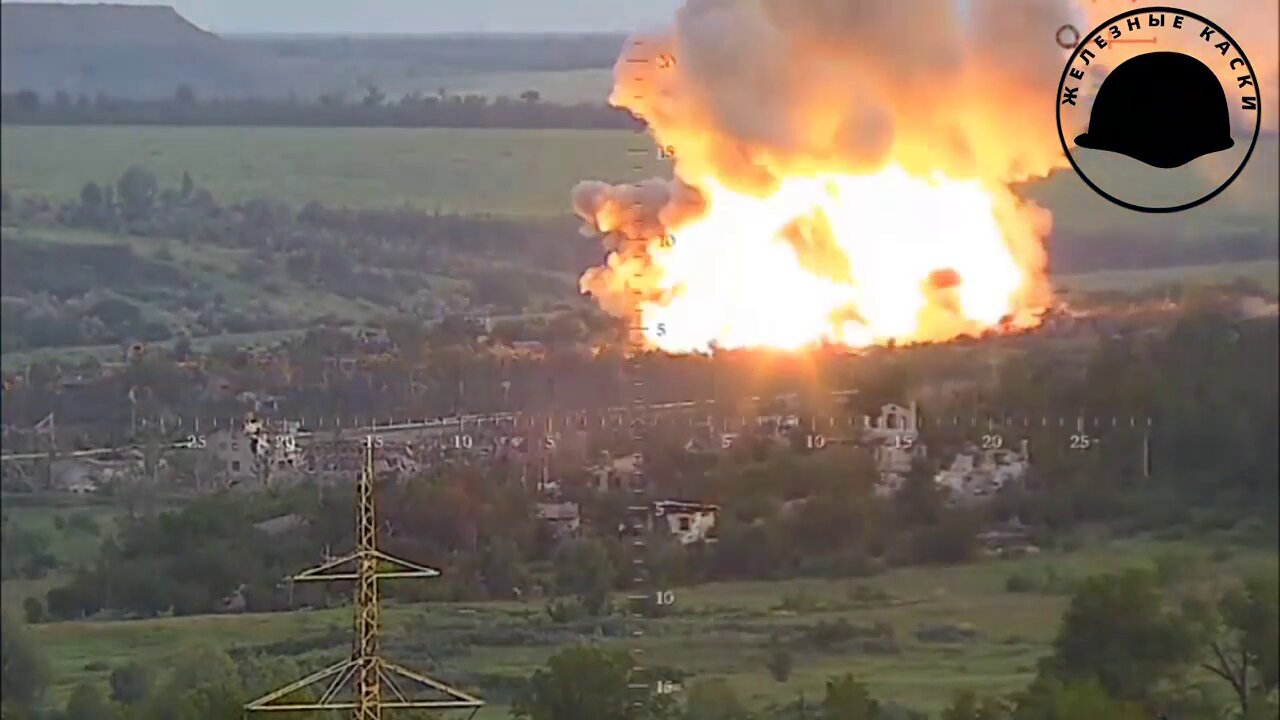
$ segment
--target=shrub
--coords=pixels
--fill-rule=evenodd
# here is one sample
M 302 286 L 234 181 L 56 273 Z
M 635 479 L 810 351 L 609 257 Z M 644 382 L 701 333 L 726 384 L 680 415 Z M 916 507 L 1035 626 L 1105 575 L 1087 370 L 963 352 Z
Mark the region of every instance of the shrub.
M 89 513 L 80 512 L 71 515 L 66 522 L 66 528 L 71 531 L 79 532 L 96 537 L 101 534 L 101 528 L 97 520 Z
M 1197 562 L 1196 558 L 1184 552 L 1170 551 L 1160 555 L 1155 561 L 1156 576 L 1161 586 L 1167 588 L 1182 583 L 1195 574 Z
M 547 603 L 546 610 L 548 616 L 553 622 L 561 624 L 573 622 L 588 616 L 587 610 L 581 603 L 574 599 L 558 599 Z
M 112 670 L 109 680 L 112 700 L 123 704 L 130 705 L 143 701 L 148 695 L 151 685 L 151 677 L 148 669 L 136 662 L 131 662 Z
M 967 642 L 979 639 L 980 633 L 968 625 L 964 624 L 937 623 L 921 625 L 915 635 L 920 642 L 933 643 L 954 643 Z
M 862 584 L 859 584 L 847 592 L 847 596 L 850 601 L 860 605 L 878 605 L 887 603 L 893 600 L 891 596 L 883 590 Z
M 1023 573 L 1014 573 L 1007 578 L 1005 584 L 1006 591 L 1012 593 L 1024 593 L 1033 592 L 1039 589 L 1039 583 L 1032 577 Z
M 765 665 L 769 671 L 771 677 L 776 681 L 780 683 L 786 682 L 790 677 L 793 667 L 793 658 L 791 654 L 783 648 L 776 646 L 771 649 Z
M 42 603 L 36 597 L 27 597 L 23 603 L 23 608 L 27 624 L 37 624 L 43 622 L 45 615 L 45 609 Z

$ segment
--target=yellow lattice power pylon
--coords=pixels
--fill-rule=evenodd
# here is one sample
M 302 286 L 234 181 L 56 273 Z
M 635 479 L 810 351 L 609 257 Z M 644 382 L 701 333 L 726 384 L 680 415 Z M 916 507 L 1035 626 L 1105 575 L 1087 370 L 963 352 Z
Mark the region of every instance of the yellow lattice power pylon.
M 380 610 L 378 580 L 389 578 L 431 578 L 439 576 L 439 571 L 391 556 L 378 550 L 376 544 L 376 516 L 373 492 L 374 478 L 374 449 L 381 444 L 376 436 L 365 438 L 363 469 L 357 483 L 357 546 L 353 552 L 296 575 L 294 581 L 354 580 L 354 639 L 351 657 L 248 703 L 245 712 L 351 710 L 353 720 L 381 720 L 383 709 L 425 708 L 430 709 L 472 709 L 472 714 L 484 705 L 481 700 L 446 684 L 383 659 L 379 653 Z M 317 700 L 288 699 L 305 691 L 324 687 Z M 428 691 L 431 697 L 422 697 L 422 690 Z

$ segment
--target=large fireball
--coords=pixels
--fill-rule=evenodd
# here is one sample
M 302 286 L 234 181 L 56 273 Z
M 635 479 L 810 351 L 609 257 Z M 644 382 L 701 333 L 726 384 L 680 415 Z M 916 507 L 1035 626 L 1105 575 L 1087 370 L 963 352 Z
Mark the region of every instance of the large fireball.
M 960 4 L 945 0 L 689 0 L 668 33 L 631 39 L 616 67 L 612 101 L 644 120 L 657 144 L 673 154 L 674 178 L 624 186 L 588 181 L 574 189 L 574 207 L 594 232 L 603 233 L 610 252 L 606 265 L 587 271 L 580 285 L 614 315 L 633 318 L 650 345 L 672 352 L 702 351 L 714 346 L 795 349 L 822 343 L 859 347 L 880 343 L 940 341 L 990 330 L 1034 325 L 1048 298 L 1043 240 L 1050 227 L 1049 213 L 1017 198 L 1009 184 L 1044 174 L 1065 163 L 1057 143 L 1051 102 L 1064 55 L 1051 41 L 1057 26 L 1075 19 L 1067 3 L 1056 0 L 969 0 Z

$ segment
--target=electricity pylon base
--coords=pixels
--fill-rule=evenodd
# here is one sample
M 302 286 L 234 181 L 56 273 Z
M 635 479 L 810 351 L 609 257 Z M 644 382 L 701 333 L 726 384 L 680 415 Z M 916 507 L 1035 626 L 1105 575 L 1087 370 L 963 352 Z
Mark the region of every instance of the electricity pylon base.
M 352 658 L 339 662 L 258 699 L 245 706 L 245 710 L 251 712 L 345 710 L 359 710 L 353 681 L 363 665 L 361 660 Z M 431 678 L 380 658 L 371 658 L 375 674 L 383 691 L 382 709 L 479 709 L 485 704 L 479 699 Z M 316 701 L 289 701 L 288 696 L 322 686 L 325 690 Z M 413 688 L 433 690 L 437 698 L 416 697 Z
M 354 641 L 351 657 L 246 704 L 246 712 L 351 710 L 353 720 L 381 720 L 383 709 L 472 709 L 472 715 L 485 704 L 479 699 L 439 681 L 384 659 L 379 654 L 380 609 L 378 580 L 390 578 L 428 578 L 440 576 L 439 571 L 380 552 L 376 544 L 376 522 L 373 492 L 374 472 L 374 448 L 380 445 L 380 438 L 366 438 L 364 466 L 357 483 L 356 550 L 294 576 L 293 581 L 355 580 L 353 611 Z M 320 686 L 324 688 L 316 700 L 289 697 Z M 424 688 L 434 693 L 434 697 L 421 697 Z

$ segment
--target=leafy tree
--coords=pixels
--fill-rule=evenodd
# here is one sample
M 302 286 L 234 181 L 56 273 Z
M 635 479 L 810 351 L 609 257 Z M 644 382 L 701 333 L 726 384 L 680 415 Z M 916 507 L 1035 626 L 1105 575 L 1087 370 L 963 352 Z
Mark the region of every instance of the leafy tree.
M 386 98 L 385 93 L 375 85 L 369 84 L 366 88 L 366 93 L 361 102 L 366 107 L 377 107 L 382 105 Z
M 875 720 L 879 715 L 879 703 L 871 697 L 865 685 L 859 682 L 851 675 L 845 675 L 827 680 L 825 693 L 821 706 L 821 720 Z
M 1109 720 L 1150 720 L 1150 715 L 1140 704 L 1115 699 L 1095 680 L 1078 681 L 1065 683 L 1055 679 L 1036 679 L 1028 690 L 1016 698 L 1013 720 L 1098 720 L 1102 718 Z
M 38 93 L 33 90 L 27 89 L 23 89 L 16 93 L 14 97 L 17 106 L 25 110 L 32 111 L 40 108 L 40 97 Z
M 155 200 L 158 189 L 158 183 L 154 174 L 140 166 L 135 165 L 128 168 L 116 182 L 116 191 L 127 219 L 135 219 L 145 216 L 150 210 Z
M 198 646 L 183 652 L 161 678 L 155 690 L 143 703 L 130 708 L 128 717 L 143 720 L 242 720 L 244 703 L 297 679 L 303 674 L 292 660 L 262 657 L 253 655 L 234 661 L 223 651 L 207 647 Z M 305 720 L 313 715 L 290 711 L 271 713 L 283 720 Z M 291 694 L 288 699 L 303 702 L 316 700 L 314 693 Z
M 17 708 L 30 708 L 42 697 L 49 680 L 49 668 L 47 658 L 42 654 L 27 628 L 5 611 L 0 618 L 0 695 L 5 705 Z
M 626 653 L 605 651 L 597 648 L 582 646 L 565 650 L 550 658 L 546 668 L 537 670 L 531 678 L 526 693 L 513 704 L 514 717 L 532 720 L 639 720 L 653 715 L 635 705 L 629 686 L 633 662 Z
M 1278 660 L 1280 644 L 1280 591 L 1276 575 L 1250 577 L 1241 588 L 1229 589 L 1220 599 L 1216 608 L 1200 609 L 1206 656 L 1200 665 L 1230 685 L 1236 697 L 1242 716 L 1251 718 L 1255 697 L 1265 703 L 1280 683 Z
M 506 538 L 499 538 L 487 545 L 481 553 L 480 564 L 484 584 L 490 596 L 498 598 L 510 598 L 514 590 L 523 585 L 524 579 L 519 554 L 514 544 Z
M 0 540 L 0 577 L 7 579 L 17 577 L 32 579 L 44 577 L 49 570 L 57 566 L 57 561 L 50 551 L 51 543 L 47 534 L 34 529 L 18 526 L 5 520 Z
M 242 717 L 242 705 L 249 699 L 244 691 L 236 665 L 226 653 L 208 647 L 197 647 L 181 654 L 153 695 L 147 700 L 141 716 L 147 720 L 231 720 Z
M 90 181 L 83 186 L 80 193 L 80 203 L 83 209 L 89 213 L 96 213 L 103 208 L 103 195 L 100 186 L 95 182 Z
M 1194 634 L 1186 618 L 1164 609 L 1161 593 L 1154 575 L 1148 571 L 1130 570 L 1122 573 L 1092 577 L 1082 583 L 1065 614 L 1053 645 L 1054 652 L 1042 665 L 1042 674 L 1068 681 L 1097 681 L 1108 695 L 1124 700 L 1140 700 L 1148 696 L 1157 683 L 1186 666 L 1194 656 Z
M 24 615 L 27 623 L 33 625 L 44 621 L 45 610 L 43 605 L 36 597 L 27 597 L 23 602 Z
M 945 512 L 946 492 L 934 479 L 928 465 L 922 461 L 915 459 L 900 491 L 893 497 L 896 516 L 906 525 L 932 527 L 937 524 Z
M 127 706 L 139 703 L 145 700 L 151 688 L 152 679 L 150 671 L 143 665 L 135 661 L 113 669 L 109 678 L 112 699 Z
M 694 683 L 687 692 L 685 713 L 687 720 L 746 720 L 749 714 L 728 682 L 721 678 L 713 678 Z
M 86 683 L 81 683 L 73 691 L 66 705 L 65 714 L 66 720 L 115 720 L 118 716 L 118 710 L 104 695 L 97 685 Z
M 50 589 L 46 594 L 47 611 L 51 617 L 61 619 L 71 619 L 90 615 L 102 609 L 102 604 L 99 589 L 90 576 L 82 572 L 76 575 L 68 585 Z
M 555 586 L 560 593 L 576 595 L 589 614 L 598 615 L 606 609 L 608 602 L 608 595 L 614 581 L 615 571 L 605 546 L 597 540 L 582 539 L 572 541 L 562 546 L 555 555 Z
M 237 667 L 243 690 L 243 703 L 264 695 L 290 683 L 307 674 L 292 659 L 257 655 L 252 655 L 238 660 Z M 423 711 L 400 711 L 399 715 L 407 720 L 435 720 L 439 716 Z M 310 720 L 315 717 L 315 713 L 297 712 L 274 712 L 270 715 L 279 715 L 282 720 Z M 288 696 L 288 701 L 313 702 L 319 698 L 314 690 L 294 692 Z
M 766 666 L 772 678 L 779 683 L 784 683 L 789 679 L 793 666 L 793 657 L 786 649 L 775 643 L 771 648 L 766 662 Z
M 956 509 L 943 509 L 937 523 L 918 528 L 912 536 L 912 556 L 917 562 L 951 564 L 964 562 L 971 559 L 977 550 L 977 542 L 976 538 L 977 524 L 965 511 Z
M 942 711 L 941 720 L 1003 720 L 1008 717 L 1009 710 L 1003 702 L 997 698 L 989 697 L 980 699 L 973 691 L 963 690 L 955 694 L 950 705 Z

